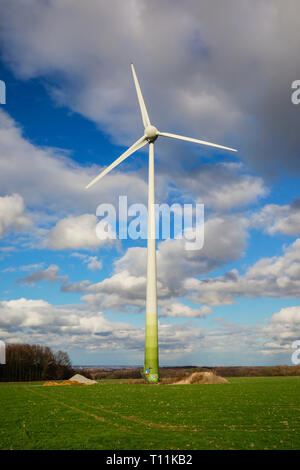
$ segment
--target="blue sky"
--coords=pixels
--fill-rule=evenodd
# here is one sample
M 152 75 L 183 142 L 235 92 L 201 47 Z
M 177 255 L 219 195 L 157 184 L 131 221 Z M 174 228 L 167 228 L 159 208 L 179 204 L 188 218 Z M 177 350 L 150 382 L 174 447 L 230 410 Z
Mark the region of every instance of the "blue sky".
M 291 2 L 291 10 L 285 10 L 280 2 L 228 2 L 221 15 L 215 15 L 216 3 L 188 1 L 185 10 L 180 3 L 164 2 L 158 19 L 145 1 L 125 7 L 120 1 L 117 9 L 98 1 L 11 1 L 0 6 L 1 46 L 0 79 L 6 82 L 6 105 L 0 105 L 0 255 L 1 262 L 0 338 L 8 342 L 35 342 L 66 350 L 76 364 L 143 364 L 146 269 L 146 241 L 123 240 L 105 241 L 96 238 L 96 209 L 99 203 L 117 204 L 119 195 L 127 195 L 129 204 L 147 201 L 147 153 L 141 151 L 129 158 L 87 193 L 83 187 L 142 134 L 143 129 L 129 64 L 134 62 L 151 120 L 159 129 L 219 143 L 239 150 L 237 154 L 209 149 L 178 141 L 159 140 L 156 145 L 156 200 L 160 203 L 187 202 L 205 205 L 205 243 L 203 249 L 190 255 L 180 240 L 160 240 L 157 248 L 158 272 L 160 359 L 161 365 L 184 364 L 222 365 L 291 363 L 292 342 L 300 338 L 300 254 L 299 125 L 300 107 L 291 103 L 291 84 L 300 74 L 296 60 L 300 34 L 294 19 L 299 12 L 297 2 Z

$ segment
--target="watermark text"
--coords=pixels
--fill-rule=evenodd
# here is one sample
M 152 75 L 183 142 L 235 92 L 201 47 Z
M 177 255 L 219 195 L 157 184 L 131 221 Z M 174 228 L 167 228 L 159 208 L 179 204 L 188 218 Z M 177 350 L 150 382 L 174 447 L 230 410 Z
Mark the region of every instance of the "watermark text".
M 0 340 L 0 364 L 5 364 L 6 362 L 6 349 L 5 342 Z
M 148 212 L 147 207 L 143 204 L 139 203 L 128 205 L 127 196 L 119 196 L 119 204 L 117 209 L 111 204 L 101 204 L 97 207 L 96 214 L 100 219 L 96 227 L 96 231 L 98 239 L 129 239 L 134 240 L 152 238 L 161 240 L 172 239 L 180 240 L 184 238 L 184 245 L 186 250 L 202 250 L 204 243 L 204 204 L 185 204 L 181 205 L 177 203 L 172 205 L 164 204 L 154 204 L 155 220 L 155 234 L 148 232 Z
M 0 104 L 6 104 L 6 85 L 4 81 L 2 80 L 0 80 Z
M 292 353 L 291 360 L 294 365 L 299 365 L 300 363 L 300 340 L 297 340 L 293 342 L 291 346 L 291 347 L 296 350 Z
M 294 90 L 291 95 L 291 100 L 294 105 L 299 105 L 300 103 L 300 80 L 294 80 L 291 85 L 292 90 Z

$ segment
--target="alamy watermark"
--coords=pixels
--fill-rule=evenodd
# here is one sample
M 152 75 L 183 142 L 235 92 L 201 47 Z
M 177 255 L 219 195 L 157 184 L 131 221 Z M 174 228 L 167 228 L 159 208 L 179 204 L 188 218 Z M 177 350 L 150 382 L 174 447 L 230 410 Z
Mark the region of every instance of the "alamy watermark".
M 172 238 L 178 240 L 183 239 L 185 249 L 190 251 L 195 250 L 202 250 L 204 243 L 204 204 L 182 204 L 175 203 L 171 205 L 165 204 L 154 204 L 155 218 L 155 237 L 150 234 L 150 238 L 164 240 Z M 117 211 L 114 205 L 106 203 L 101 204 L 97 207 L 96 214 L 100 219 L 96 227 L 96 231 L 98 239 L 130 239 L 135 240 L 148 238 L 148 212 L 147 207 L 143 204 L 139 203 L 128 205 L 127 196 L 119 196 L 119 205 Z
M 2 80 L 0 80 L 0 104 L 6 104 L 6 85 L 4 81 Z
M 300 340 L 297 340 L 293 342 L 291 346 L 291 347 L 296 350 L 292 353 L 291 360 L 294 365 L 299 365 L 300 363 Z
M 6 347 L 5 342 L 0 340 L 0 364 L 5 364 L 6 362 Z
M 299 105 L 300 103 L 300 80 L 294 80 L 291 85 L 292 90 L 294 90 L 291 95 L 291 100 L 294 105 Z

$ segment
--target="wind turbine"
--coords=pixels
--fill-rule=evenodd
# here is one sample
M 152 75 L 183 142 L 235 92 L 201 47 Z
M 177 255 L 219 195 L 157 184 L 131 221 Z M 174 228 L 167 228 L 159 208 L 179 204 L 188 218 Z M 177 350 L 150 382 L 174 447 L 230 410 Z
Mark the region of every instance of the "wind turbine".
M 231 148 L 205 141 L 174 134 L 165 132 L 160 132 L 156 127 L 151 124 L 141 91 L 133 64 L 131 64 L 132 72 L 143 122 L 144 128 L 144 135 L 139 139 L 118 158 L 87 185 L 85 189 L 88 189 L 128 157 L 148 143 L 149 147 L 148 186 L 148 209 L 147 254 L 147 279 L 146 302 L 145 341 L 144 376 L 150 382 L 157 382 L 159 377 L 158 342 L 157 300 L 156 256 L 155 217 L 154 163 L 154 142 L 159 136 L 172 138 L 204 145 L 231 151 L 238 151 Z

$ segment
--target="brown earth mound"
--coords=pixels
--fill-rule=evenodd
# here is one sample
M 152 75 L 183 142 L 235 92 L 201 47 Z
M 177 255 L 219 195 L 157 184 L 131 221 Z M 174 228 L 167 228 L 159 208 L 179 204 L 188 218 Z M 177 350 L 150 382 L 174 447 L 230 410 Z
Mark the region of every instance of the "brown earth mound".
M 60 385 L 60 384 L 56 382 L 52 382 L 48 381 L 44 383 L 43 386 L 56 386 Z
M 212 372 L 196 372 L 191 374 L 191 375 L 184 379 L 176 382 L 174 382 L 170 385 L 185 384 L 221 384 L 230 383 L 224 378 L 216 375 Z
M 60 383 L 56 382 L 46 382 L 42 385 L 45 386 L 62 386 L 66 385 L 69 386 L 76 385 L 74 386 L 83 385 L 85 385 L 77 382 L 77 381 L 68 380 L 66 380 Z
M 76 386 L 80 385 L 84 385 L 76 381 L 74 381 L 70 379 L 71 380 L 66 380 L 59 384 L 62 385 L 78 385 Z

